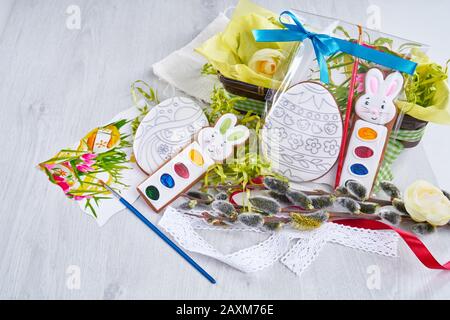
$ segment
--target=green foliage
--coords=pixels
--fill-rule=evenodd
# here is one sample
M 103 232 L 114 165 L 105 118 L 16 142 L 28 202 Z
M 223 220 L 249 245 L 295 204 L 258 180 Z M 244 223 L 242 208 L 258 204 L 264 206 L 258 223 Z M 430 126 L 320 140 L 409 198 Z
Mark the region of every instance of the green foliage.
M 424 107 L 430 106 L 434 104 L 434 98 L 440 83 L 448 78 L 448 74 L 447 73 L 448 69 L 447 65 L 445 68 L 433 62 L 428 63 L 423 65 L 419 65 L 413 76 L 407 76 L 404 88 L 407 101 Z
M 133 120 L 131 124 L 133 136 L 135 134 L 138 127 L 143 118 L 147 115 L 151 106 L 159 104 L 159 100 L 156 91 L 149 85 L 145 81 L 141 80 L 136 80 L 131 84 L 131 88 L 130 90 L 133 102 L 139 111 L 140 114 Z M 144 99 L 146 105 L 142 106 L 139 106 L 140 99 Z
M 210 63 L 205 63 L 202 67 L 200 72 L 201 72 L 202 75 L 217 75 L 218 72 L 217 71 Z
M 209 109 L 205 111 L 206 116 L 210 124 L 214 124 L 222 115 L 228 113 L 232 113 L 238 116 L 242 116 L 238 111 L 234 109 L 234 107 L 237 101 L 241 101 L 246 99 L 243 97 L 236 97 L 230 98 L 226 93 L 224 89 L 219 87 L 214 87 L 213 91 L 211 94 L 211 104 Z

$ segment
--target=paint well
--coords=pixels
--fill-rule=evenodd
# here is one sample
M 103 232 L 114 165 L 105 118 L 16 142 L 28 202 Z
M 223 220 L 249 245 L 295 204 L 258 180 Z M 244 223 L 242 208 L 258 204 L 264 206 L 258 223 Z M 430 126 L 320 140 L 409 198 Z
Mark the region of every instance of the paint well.
M 151 185 L 146 188 L 145 192 L 148 198 L 155 201 L 159 199 L 160 195 L 159 191 L 155 186 Z
M 359 163 L 355 163 L 350 166 L 350 170 L 354 175 L 363 176 L 367 175 L 369 171 L 368 170 L 363 164 Z
M 373 156 L 374 152 L 370 147 L 364 146 L 358 146 L 360 147 L 356 147 L 354 151 L 355 155 L 360 158 L 369 158 Z
M 165 173 L 161 175 L 160 180 L 161 184 L 168 188 L 173 188 L 175 186 L 175 182 L 173 178 L 170 174 L 166 173 Z
M 174 165 L 174 170 L 176 174 L 180 177 L 184 179 L 188 179 L 190 175 L 189 170 L 183 163 L 179 162 Z
M 204 164 L 204 160 L 202 156 L 199 151 L 193 149 L 189 151 L 189 157 L 192 163 L 193 163 L 198 166 L 202 166 Z
M 376 131 L 374 129 L 367 127 L 363 127 L 358 130 L 358 137 L 363 140 L 370 141 L 374 140 L 376 139 L 378 135 Z

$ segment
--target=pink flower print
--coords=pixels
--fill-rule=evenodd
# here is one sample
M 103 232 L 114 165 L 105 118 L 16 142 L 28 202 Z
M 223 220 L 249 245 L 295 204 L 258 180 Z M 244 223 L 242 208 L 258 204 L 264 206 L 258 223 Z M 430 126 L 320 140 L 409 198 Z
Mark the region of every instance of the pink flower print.
M 44 167 L 50 171 L 55 167 L 55 164 L 44 164 Z
M 86 164 L 80 164 L 82 165 L 77 165 L 76 168 L 78 171 L 85 173 L 90 172 L 95 170 L 90 166 Z
M 85 153 L 87 154 L 83 154 L 81 157 L 82 159 L 86 161 L 94 159 L 98 156 L 97 155 L 92 153 Z
M 96 162 L 92 159 L 94 159 L 98 156 L 96 154 L 88 153 L 87 154 L 83 154 L 81 157 L 82 160 L 84 165 L 91 167 Z
M 356 92 L 359 93 L 360 93 L 364 92 L 365 88 L 365 84 L 364 86 L 365 80 L 365 73 L 361 73 L 356 75 L 356 85 L 357 83 Z
M 70 187 L 70 186 L 63 177 L 53 174 L 52 176 L 58 186 L 62 189 L 64 193 L 67 193 L 69 191 Z
M 74 196 L 73 199 L 77 201 L 78 201 L 91 198 L 93 196 Z

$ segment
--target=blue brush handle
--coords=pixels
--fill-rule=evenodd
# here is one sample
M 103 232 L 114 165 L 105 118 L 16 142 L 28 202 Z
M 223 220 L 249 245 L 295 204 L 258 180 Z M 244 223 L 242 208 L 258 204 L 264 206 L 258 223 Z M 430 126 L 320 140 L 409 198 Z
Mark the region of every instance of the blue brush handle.
M 209 274 L 189 256 L 171 240 L 153 224 L 135 208 L 131 205 L 128 201 L 121 197 L 119 200 L 145 224 L 153 231 L 163 240 L 190 264 L 197 270 L 206 278 L 214 285 L 217 281 Z

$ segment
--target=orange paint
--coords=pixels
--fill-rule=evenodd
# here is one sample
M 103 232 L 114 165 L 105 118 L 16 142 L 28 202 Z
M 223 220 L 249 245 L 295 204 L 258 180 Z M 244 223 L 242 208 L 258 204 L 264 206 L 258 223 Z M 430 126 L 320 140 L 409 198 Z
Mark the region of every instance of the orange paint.
M 376 131 L 371 128 L 365 127 L 358 129 L 358 137 L 364 140 L 374 140 L 376 139 L 378 135 Z

